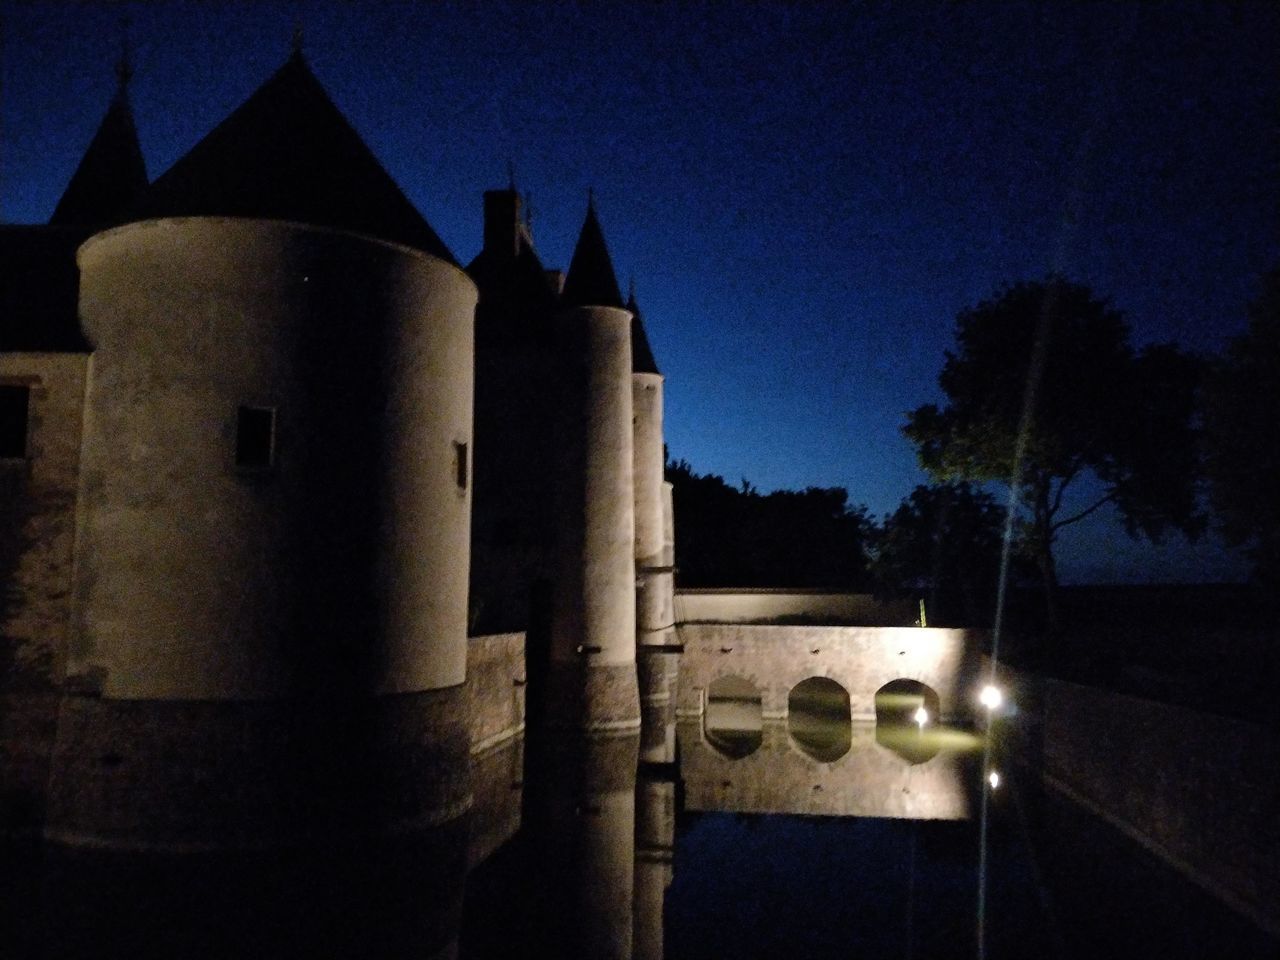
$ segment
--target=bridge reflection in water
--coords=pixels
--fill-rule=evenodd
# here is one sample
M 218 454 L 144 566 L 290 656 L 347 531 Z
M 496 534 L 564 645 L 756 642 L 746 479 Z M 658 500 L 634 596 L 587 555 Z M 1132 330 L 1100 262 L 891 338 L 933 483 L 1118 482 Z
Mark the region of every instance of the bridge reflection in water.
M 698 721 L 682 721 L 678 726 L 685 805 L 688 810 L 839 816 L 880 817 L 934 820 L 966 820 L 980 762 L 980 738 L 963 728 L 903 727 L 887 731 L 872 723 L 843 724 L 846 752 L 830 762 L 815 762 L 785 721 L 768 721 L 762 725 L 759 748 L 738 758 L 717 749 L 718 737 L 705 735 Z M 827 735 L 833 739 L 841 737 L 838 729 Z
M 910 691 L 887 690 L 881 724 L 844 720 L 840 695 L 817 684 L 792 698 L 788 717 L 763 719 L 751 702 L 709 703 L 706 717 L 676 719 L 673 702 L 645 714 L 651 726 L 639 736 L 569 742 L 513 739 L 472 758 L 472 806 L 464 821 L 361 849 L 178 856 L 81 857 L 71 862 L 7 861 L 0 886 L 6 928 L 0 954 L 8 957 L 270 957 L 503 958 L 533 956 L 626 960 L 737 957 L 972 957 L 977 827 L 968 817 L 979 785 L 980 738 L 964 728 L 900 721 L 918 709 Z M 988 958 L 1053 957 L 1055 931 L 1005 784 L 992 798 L 991 901 Z M 726 752 L 716 734 L 719 719 L 759 737 L 753 750 Z
M 744 814 L 801 815 L 835 825 L 852 817 L 960 822 L 967 816 L 977 779 L 980 739 L 962 728 L 924 729 L 913 723 L 909 736 L 932 745 L 928 761 L 914 761 L 877 741 L 876 724 L 850 722 L 846 697 L 822 685 L 800 691 L 788 721 L 760 720 L 759 702 L 745 685 L 731 683 L 718 686 L 704 722 L 675 719 L 673 708 L 663 712 L 666 734 L 647 731 L 645 741 L 678 745 L 657 763 L 649 750 L 638 753 L 639 740 L 583 740 L 573 746 L 531 744 L 521 831 L 469 878 L 462 956 L 511 957 L 514 942 L 539 944 L 547 956 L 655 960 L 667 955 L 672 930 L 664 915 L 672 902 L 668 889 L 676 877 L 677 819 Z M 941 926 L 932 918 L 934 933 L 962 923 L 970 898 L 949 889 L 944 899 L 955 902 Z M 973 832 L 966 823 L 945 839 L 973 854 Z M 675 955 L 722 956 L 712 943 L 683 955 L 677 943 Z M 970 937 L 950 937 L 957 956 L 968 955 Z M 717 874 L 714 859 L 699 864 L 695 875 Z M 872 877 L 850 873 L 841 878 L 843 884 L 863 884 Z M 716 928 L 716 916 L 709 914 L 694 921 L 699 928 Z M 807 870 L 805 851 L 795 851 L 793 870 Z M 901 853 L 914 863 L 917 854 L 903 845 Z M 714 912 L 738 910 L 741 905 L 722 904 Z M 734 955 L 761 955 L 739 945 Z M 770 890 L 754 891 L 767 905 Z M 847 941 L 832 956 L 845 956 Z M 788 858 L 784 848 L 772 854 Z
M 408 835 L 334 849 L 161 854 L 39 851 L 6 877 L 4 957 L 289 957 L 509 957 L 536 943 L 540 955 L 591 958 L 661 958 L 666 950 L 664 911 L 672 881 L 678 810 L 943 818 L 962 818 L 967 808 L 963 781 L 972 738 L 957 740 L 925 763 L 912 763 L 877 743 L 873 726 L 849 724 L 846 700 L 819 685 L 795 697 L 793 723 L 756 723 L 754 747 L 723 753 L 699 722 L 676 723 L 673 700 L 648 713 L 651 726 L 640 736 L 607 739 L 515 738 L 472 758 L 472 806 L 465 818 Z M 843 723 L 830 721 L 831 704 L 843 710 Z

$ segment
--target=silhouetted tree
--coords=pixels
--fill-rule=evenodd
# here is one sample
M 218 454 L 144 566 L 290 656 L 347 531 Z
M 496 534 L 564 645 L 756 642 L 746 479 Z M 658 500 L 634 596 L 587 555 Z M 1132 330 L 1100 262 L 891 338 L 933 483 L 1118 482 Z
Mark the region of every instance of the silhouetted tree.
M 961 482 L 916 487 L 892 515 L 888 515 L 874 537 L 870 570 L 877 595 L 885 599 L 924 597 L 930 625 L 990 626 L 998 580 L 1005 511 L 991 495 L 967 483 Z
M 1262 293 L 1250 306 L 1248 331 L 1230 341 L 1224 356 L 1213 366 L 1206 384 L 1204 409 L 1205 467 L 1211 502 L 1225 540 L 1231 544 L 1246 547 L 1253 562 L 1255 578 L 1266 587 L 1280 587 L 1280 265 L 1264 276 Z
M 777 491 L 763 495 L 745 478 L 736 489 L 718 475 L 698 475 L 685 460 L 667 465 L 667 479 L 672 482 L 676 521 L 678 582 L 681 586 L 802 587 L 861 589 L 867 585 L 866 546 L 872 526 L 865 507 L 850 507 L 844 488 L 809 488 L 803 491 Z
M 949 400 L 945 406 L 925 405 L 910 413 L 903 432 L 917 444 L 921 465 L 937 480 L 1018 482 L 1023 515 L 1018 524 L 1021 547 L 1040 569 L 1050 631 L 1057 629 L 1057 576 L 1052 547 L 1060 530 L 1113 502 L 1129 534 L 1157 539 L 1170 527 L 1195 537 L 1204 526 L 1195 501 L 1196 453 L 1192 415 L 1201 364 L 1169 343 L 1133 350 L 1123 316 L 1082 286 L 1053 277 L 1049 281 L 1020 283 L 957 316 L 955 352 L 948 351 L 938 382 Z M 1098 495 L 1087 505 L 1064 515 L 1067 488 L 1090 473 L 1098 482 Z

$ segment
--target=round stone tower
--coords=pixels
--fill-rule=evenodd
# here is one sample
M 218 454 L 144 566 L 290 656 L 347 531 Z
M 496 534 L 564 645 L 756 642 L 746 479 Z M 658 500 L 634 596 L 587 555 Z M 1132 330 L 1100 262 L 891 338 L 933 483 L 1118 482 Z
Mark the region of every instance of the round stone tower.
M 632 400 L 631 313 L 624 308 L 593 204 L 589 204 L 587 216 L 567 275 L 558 322 L 562 362 L 557 438 L 556 543 L 547 710 L 551 724 L 568 725 L 599 733 L 633 733 L 641 726 L 636 670 L 635 532 Z
M 80 314 L 93 349 L 85 409 L 68 690 L 55 745 L 48 835 L 64 843 L 128 849 L 217 849 L 385 835 L 453 821 L 469 805 L 465 696 L 474 286 L 459 268 L 427 253 L 340 230 L 241 218 L 189 217 L 137 222 L 93 237 L 80 249 Z
M 663 496 L 664 468 L 663 377 L 657 368 L 633 291 L 626 306 L 633 315 L 631 340 L 634 449 L 635 555 L 637 583 L 637 642 L 639 646 L 660 646 L 675 642 L 672 561 L 665 556 L 665 532 Z
M 673 561 L 666 542 L 666 520 L 664 500 L 664 469 L 663 380 L 653 357 L 633 288 L 626 304 L 633 317 L 631 332 L 634 466 L 637 651 L 637 673 L 643 716 L 642 758 L 650 762 L 671 762 L 674 758 L 674 685 L 672 673 L 678 666 L 674 620 Z

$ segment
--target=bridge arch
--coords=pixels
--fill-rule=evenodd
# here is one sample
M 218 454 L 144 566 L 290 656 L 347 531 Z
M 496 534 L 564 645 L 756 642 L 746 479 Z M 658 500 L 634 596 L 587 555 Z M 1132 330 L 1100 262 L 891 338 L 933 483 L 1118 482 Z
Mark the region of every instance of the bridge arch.
M 875 693 L 876 742 L 914 765 L 933 759 L 940 750 L 941 742 L 934 732 L 940 716 L 940 697 L 932 687 L 916 679 L 897 678 L 882 685 Z
M 763 691 L 755 682 L 737 673 L 717 677 L 706 686 L 703 716 L 703 733 L 708 743 L 721 754 L 733 759 L 740 759 L 753 753 L 763 744 Z
M 923 709 L 927 716 L 926 722 L 936 723 L 940 715 L 940 698 L 936 690 L 919 680 L 906 678 L 896 678 L 882 685 L 874 694 L 875 715 L 877 724 L 900 724 L 905 725 L 917 723 L 917 711 Z
M 680 716 L 701 716 L 709 685 L 719 677 L 734 675 L 753 678 L 761 691 L 764 720 L 786 719 L 790 690 L 811 676 L 827 676 L 849 693 L 852 720 L 870 722 L 876 720 L 875 691 L 898 679 L 913 679 L 935 692 L 938 703 L 930 715 L 943 722 L 969 717 L 978 678 L 977 636 L 965 630 L 904 627 L 844 627 L 737 624 L 681 624 L 678 629 L 684 648 L 680 668 L 678 711 Z
M 820 762 L 829 763 L 837 761 L 848 752 L 852 744 L 852 724 L 849 692 L 844 686 L 829 677 L 811 676 L 799 682 L 789 692 L 787 706 L 787 727 L 793 744 L 805 755 Z

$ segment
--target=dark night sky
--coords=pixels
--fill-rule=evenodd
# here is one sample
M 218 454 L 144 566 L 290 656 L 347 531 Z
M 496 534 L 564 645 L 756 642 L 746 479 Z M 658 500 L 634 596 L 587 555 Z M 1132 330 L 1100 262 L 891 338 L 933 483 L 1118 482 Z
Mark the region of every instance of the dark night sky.
M 480 248 L 480 192 L 506 183 L 508 160 L 533 200 L 535 242 L 548 265 L 566 265 L 591 185 L 620 276 L 634 275 L 657 359 L 667 377 L 668 447 L 699 470 L 769 488 L 842 485 L 880 516 L 924 479 L 899 428 L 908 409 L 940 398 L 935 383 L 957 312 L 1012 282 L 1059 270 L 1106 296 L 1128 316 L 1137 342 L 1170 339 L 1206 351 L 1242 329 L 1259 272 L 1280 260 L 1277 206 L 1280 4 L 606 3 L 0 3 L 0 215 L 6 223 L 46 220 L 109 102 L 123 16 L 130 17 L 136 72 L 130 91 L 150 175 L 157 176 L 246 97 L 287 58 L 295 20 L 304 22 L 306 55 L 334 100 L 463 263 Z M 1132 546 L 1107 516 L 1062 543 L 1064 579 L 1214 579 L 1241 569 L 1214 545 Z

